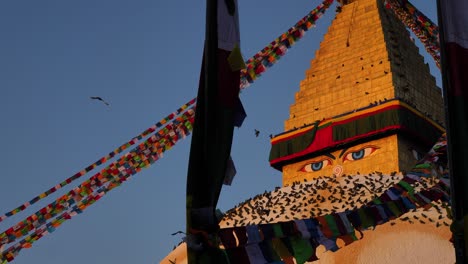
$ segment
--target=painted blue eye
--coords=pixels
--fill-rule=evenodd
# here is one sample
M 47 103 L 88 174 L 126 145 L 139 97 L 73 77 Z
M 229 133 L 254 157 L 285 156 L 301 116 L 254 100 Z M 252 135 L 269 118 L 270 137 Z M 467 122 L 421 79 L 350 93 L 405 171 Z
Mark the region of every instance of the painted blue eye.
M 314 163 L 311 164 L 311 166 L 313 171 L 317 171 L 321 169 L 322 169 L 323 165 L 323 161 L 320 162 Z
M 379 147 L 372 146 L 368 146 L 356 151 L 353 151 L 349 152 L 344 156 L 343 161 L 353 161 L 362 159 L 368 156 L 374 152 Z
M 355 152 L 350 153 L 352 154 L 352 158 L 355 160 L 358 160 L 363 158 L 364 157 L 364 153 L 365 153 L 363 149 Z
M 314 172 L 318 171 L 331 164 L 331 162 L 329 159 L 325 159 L 320 161 L 310 163 L 306 165 L 299 170 L 302 172 Z

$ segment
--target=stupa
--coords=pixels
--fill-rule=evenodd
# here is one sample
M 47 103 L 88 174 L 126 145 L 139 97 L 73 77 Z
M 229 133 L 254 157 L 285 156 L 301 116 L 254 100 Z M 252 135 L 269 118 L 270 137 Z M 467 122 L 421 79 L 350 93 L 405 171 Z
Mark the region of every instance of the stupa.
M 385 8 L 382 1 L 369 0 L 348 1 L 331 25 L 300 85 L 300 89 L 295 95 L 295 102 L 290 108 L 290 118 L 285 121 L 285 132 L 273 139 L 270 160 L 272 166 L 283 171 L 283 185 L 287 185 L 297 180 L 310 179 L 320 175 L 368 173 L 378 171 L 388 174 L 392 172 L 407 171 L 413 166 L 418 155 L 426 152 L 437 139 L 443 129 L 441 120 L 444 120 L 443 101 L 440 88 L 436 86 L 435 79 L 430 73 L 427 65 L 403 24 L 396 18 L 391 10 Z
M 285 131 L 271 139 L 270 165 L 283 173 L 283 186 L 271 192 L 265 192 L 245 201 L 227 212 L 220 224 L 221 228 L 232 228 L 299 220 L 358 208 L 384 193 L 386 189 L 400 180 L 431 147 L 444 132 L 444 111 L 442 93 L 410 34 L 402 23 L 382 0 L 342 0 L 340 9 L 325 35 L 295 96 L 295 101 L 290 107 L 290 116 L 285 122 Z M 360 233 L 359 240 L 351 243 L 345 239 L 338 239 L 336 246 L 319 246 L 315 253 L 318 258 L 314 263 L 380 263 L 455 263 L 454 249 L 450 239 L 449 220 L 441 202 L 434 202 L 432 207 L 416 208 L 397 218 Z M 184 263 L 185 244 L 182 244 L 161 262 L 176 258 L 178 263 Z
M 272 148 L 270 155 L 270 164 L 283 172 L 283 186 L 301 182 L 316 182 L 320 176 L 334 176 L 341 180 L 351 174 L 353 179 L 364 176 L 362 183 L 368 197 L 380 192 L 387 184 L 378 184 L 385 175 L 397 176 L 410 170 L 442 133 L 444 116 L 441 91 L 409 33 L 390 9 L 386 8 L 383 1 L 369 0 L 349 1 L 343 3 L 342 10 L 332 23 L 311 64 L 290 108 L 290 117 L 285 122 L 285 132 L 271 140 Z M 441 215 L 436 212 L 415 212 L 409 215 L 412 221 L 386 224 L 364 234 L 363 240 L 345 247 L 334 253 L 325 254 L 318 263 L 437 263 L 454 263 L 454 251 L 449 239 L 451 234 L 446 224 L 426 225 L 437 219 L 446 219 L 446 215 Z M 328 200 L 318 204 L 318 208 L 329 208 L 332 203 Z M 331 205 L 340 209 L 346 198 L 337 196 L 343 203 Z

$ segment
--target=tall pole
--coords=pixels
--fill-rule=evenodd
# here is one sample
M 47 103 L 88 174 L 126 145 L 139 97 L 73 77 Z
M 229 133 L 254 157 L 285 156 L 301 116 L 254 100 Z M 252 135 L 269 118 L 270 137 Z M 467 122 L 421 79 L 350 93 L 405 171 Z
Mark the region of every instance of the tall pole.
M 213 189 L 213 180 L 214 176 L 209 164 L 213 149 L 210 148 L 209 139 L 214 138 L 216 117 L 215 116 L 216 110 L 215 101 L 217 89 L 217 0 L 206 0 L 206 15 L 205 38 L 200 79 L 197 98 L 197 106 L 190 152 L 187 182 L 187 256 L 188 264 L 197 264 L 202 262 L 201 259 L 209 260 L 205 263 L 215 263 L 214 256 L 206 246 L 204 234 L 212 234 L 216 230 L 215 226 L 217 223 L 215 218 L 214 197 L 211 197 L 209 189 Z M 194 229 L 201 233 L 195 234 Z
M 211 263 L 221 264 L 227 261 L 224 251 L 220 249 L 217 234 L 219 227 L 216 215 L 216 207 L 225 177 L 230 157 L 233 135 L 236 104 L 239 100 L 240 74 L 240 69 L 234 69 L 230 63 L 235 55 L 235 48 L 239 42 L 240 34 L 235 34 L 233 38 L 230 29 L 238 26 L 236 0 L 206 0 L 206 24 L 205 41 L 200 79 L 197 98 L 197 106 L 192 137 L 187 176 L 187 230 L 188 264 Z M 220 35 L 222 40 L 218 40 Z
M 456 261 L 457 264 L 463 264 L 468 263 L 467 258 L 466 237 L 467 239 L 465 224 L 468 214 L 468 105 L 468 83 L 465 76 L 467 68 L 467 52 L 454 41 L 451 37 L 459 33 L 459 28 L 455 30 L 453 21 L 463 17 L 454 16 L 456 8 L 463 8 L 455 2 L 458 0 L 437 0 L 440 48 L 441 54 L 441 69 L 443 85 L 443 91 L 445 107 L 447 139 L 448 163 L 450 172 L 451 194 L 451 204 L 453 220 L 451 227 L 455 249 Z M 465 0 L 457 1 L 460 3 Z

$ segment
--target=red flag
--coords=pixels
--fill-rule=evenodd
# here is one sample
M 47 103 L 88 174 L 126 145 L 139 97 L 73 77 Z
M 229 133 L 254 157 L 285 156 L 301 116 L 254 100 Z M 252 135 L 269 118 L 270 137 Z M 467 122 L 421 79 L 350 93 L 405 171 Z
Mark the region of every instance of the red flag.
M 440 2 L 441 20 L 440 24 L 442 24 L 444 33 L 444 42 L 446 74 L 449 82 L 448 93 L 452 96 L 462 96 L 466 99 L 468 99 L 468 73 L 467 75 L 468 67 L 468 1 L 464 0 L 445 0 Z
M 453 242 L 455 247 L 456 263 L 467 263 L 468 257 L 468 242 L 467 244 L 468 217 L 468 175 L 468 83 L 468 1 L 464 0 L 439 0 L 438 3 L 441 56 L 442 62 L 441 69 L 443 82 L 447 130 L 447 147 L 450 171 L 451 193 L 451 202 L 453 221 L 451 228 L 453 235 Z

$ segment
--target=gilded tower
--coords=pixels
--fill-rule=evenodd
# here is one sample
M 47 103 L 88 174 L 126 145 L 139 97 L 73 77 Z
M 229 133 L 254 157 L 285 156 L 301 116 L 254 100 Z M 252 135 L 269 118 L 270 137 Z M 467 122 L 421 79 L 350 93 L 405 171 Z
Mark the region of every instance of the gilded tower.
M 379 172 L 387 174 L 408 170 L 413 166 L 420 153 L 425 153 L 442 132 L 443 108 L 443 98 L 434 78 L 409 33 L 391 10 L 385 7 L 383 1 L 369 0 L 347 1 L 330 26 L 296 94 L 295 101 L 290 107 L 290 117 L 285 122 L 285 132 L 272 139 L 272 149 L 270 155 L 270 162 L 273 167 L 283 171 L 283 186 L 295 181 L 308 180 L 321 175 L 334 175 Z
M 373 182 L 383 176 L 398 175 L 411 169 L 422 154 L 426 153 L 443 132 L 444 111 L 442 93 L 410 34 L 402 23 L 381 0 L 351 0 L 344 3 L 330 26 L 301 83 L 294 102 L 290 107 L 290 116 L 285 122 L 285 132 L 271 139 L 270 165 L 283 172 L 283 186 L 298 187 L 297 183 L 311 182 L 319 192 L 312 197 L 324 199 L 318 204 L 300 208 L 316 216 L 314 206 L 323 210 L 350 209 L 347 201 L 357 198 L 347 193 L 338 198 L 333 198 L 335 191 L 342 190 L 343 183 L 363 177 L 362 185 L 368 192 L 357 199 L 370 199 L 376 190 Z M 390 224 L 381 225 L 372 231 L 366 232 L 362 240 L 342 248 L 334 253 L 327 251 L 320 255 L 318 263 L 454 263 L 454 252 L 449 240 L 451 234 L 444 213 L 437 210 L 420 209 L 412 212 Z M 323 186 L 333 186 L 325 191 Z M 340 184 L 333 183 L 335 178 Z
M 295 96 L 295 101 L 290 107 L 290 116 L 285 122 L 285 132 L 271 138 L 270 165 L 283 172 L 283 186 L 248 199 L 226 212 L 219 226 L 237 237 L 230 246 L 233 256 L 262 258 L 264 252 L 252 246 L 247 254 L 246 237 L 246 228 L 254 229 L 258 226 L 276 228 L 297 226 L 304 219 L 320 219 L 322 227 L 326 226 L 325 216 L 340 213 L 357 211 L 403 178 L 401 172 L 412 169 L 420 156 L 428 151 L 444 131 L 443 124 L 444 119 L 442 94 L 408 31 L 391 10 L 386 8 L 383 0 L 343 0 L 340 11 L 330 26 Z M 350 237 L 342 236 L 332 243 L 320 241 L 308 261 L 325 264 L 404 263 L 454 263 L 454 249 L 450 241 L 449 221 L 442 202 L 438 200 L 431 203 L 432 207 L 413 208 L 400 217 L 387 217 L 386 221 L 378 220 L 386 214 L 374 210 L 372 217 L 376 224 L 358 231 L 359 239 L 351 243 Z M 284 263 L 293 263 L 290 253 L 304 253 L 303 248 L 292 249 L 279 247 L 277 253 L 281 250 Z M 170 258 L 184 261 L 185 248 L 179 246 Z M 291 233 L 293 228 L 286 228 Z M 363 221 L 369 219 L 364 215 Z

